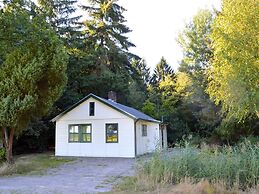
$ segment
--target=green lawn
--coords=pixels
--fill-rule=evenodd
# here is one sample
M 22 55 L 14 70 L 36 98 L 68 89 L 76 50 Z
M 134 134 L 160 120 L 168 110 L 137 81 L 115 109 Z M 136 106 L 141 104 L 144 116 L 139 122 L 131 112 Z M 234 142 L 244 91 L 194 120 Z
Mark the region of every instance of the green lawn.
M 68 162 L 72 162 L 73 160 L 72 158 L 64 157 L 55 157 L 53 153 L 47 152 L 49 153 L 33 154 L 15 156 L 15 164 L 11 166 L 4 162 L 0 163 L 0 177 L 3 176 L 15 175 L 30 174 L 43 174 L 46 169 L 50 168 L 54 168 Z

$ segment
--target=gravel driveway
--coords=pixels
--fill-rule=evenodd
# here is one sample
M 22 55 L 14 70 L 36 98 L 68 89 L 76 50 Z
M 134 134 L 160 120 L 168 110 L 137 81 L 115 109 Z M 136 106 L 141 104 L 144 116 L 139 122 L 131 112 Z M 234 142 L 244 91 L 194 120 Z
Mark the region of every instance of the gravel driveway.
M 78 158 L 75 162 L 69 163 L 63 165 L 57 168 L 48 170 L 44 175 L 32 175 L 12 177 L 8 177 L 0 178 L 0 193 L 37 193 L 41 194 L 56 193 L 63 193 L 61 194 L 71 193 L 75 194 L 80 193 L 93 193 L 106 192 L 111 190 L 113 185 L 119 181 L 122 176 L 130 176 L 134 175 L 134 167 L 135 159 L 115 158 Z

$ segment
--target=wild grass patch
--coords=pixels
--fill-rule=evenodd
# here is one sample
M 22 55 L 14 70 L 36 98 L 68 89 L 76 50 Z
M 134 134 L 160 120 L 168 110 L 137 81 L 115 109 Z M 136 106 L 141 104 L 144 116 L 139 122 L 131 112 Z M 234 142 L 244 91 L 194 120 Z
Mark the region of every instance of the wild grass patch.
M 138 192 L 153 191 L 158 191 L 161 193 L 166 193 L 172 191 L 176 193 L 191 193 L 191 189 L 195 193 L 240 193 L 249 191 L 250 194 L 259 190 L 259 146 L 254 144 L 247 142 L 233 147 L 226 146 L 222 147 L 210 147 L 206 146 L 201 149 L 197 149 L 192 147 L 187 146 L 180 151 L 180 153 L 175 154 L 174 152 L 170 153 L 166 152 L 156 153 L 151 157 L 151 159 L 141 163 L 137 167 L 137 176 L 125 178 L 116 188 L 119 191 L 125 191 L 125 190 Z M 176 192 L 178 188 L 180 191 Z
M 56 167 L 67 162 L 69 162 L 73 160 L 70 158 L 56 157 L 51 153 L 45 153 L 43 154 L 34 154 L 18 156 L 15 160 L 15 164 L 11 165 L 8 164 L 4 162 L 0 164 L 0 176 L 4 176 L 16 174 L 18 175 L 25 174 L 42 174 L 44 169 L 52 168 Z
M 160 153 L 155 154 L 151 160 L 152 161 L 146 163 L 141 170 L 144 174 L 150 177 L 155 183 L 179 183 L 187 177 L 192 179 L 195 183 L 205 179 L 212 183 L 224 183 L 227 188 L 236 187 L 243 189 L 254 187 L 259 183 L 259 148 L 257 145 L 253 145 L 249 143 L 244 143 L 235 147 L 209 148 L 211 147 L 204 148 L 199 151 L 193 151 L 193 148 L 189 147 L 184 148 L 179 156 L 176 157 L 168 155 L 164 156 Z

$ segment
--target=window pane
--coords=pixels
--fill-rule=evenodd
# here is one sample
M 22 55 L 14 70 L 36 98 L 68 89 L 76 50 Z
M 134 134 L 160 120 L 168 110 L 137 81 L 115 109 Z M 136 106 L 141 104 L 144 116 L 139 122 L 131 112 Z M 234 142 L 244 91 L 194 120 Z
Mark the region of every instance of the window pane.
M 70 133 L 78 133 L 78 126 L 70 126 Z
M 91 133 L 91 126 L 89 125 L 81 125 L 81 132 L 84 133 Z
M 82 134 L 82 141 L 85 142 L 91 142 L 91 134 Z
M 117 142 L 118 141 L 117 136 L 118 135 L 107 135 L 107 142 Z
M 95 108 L 95 102 L 90 102 L 89 105 L 89 114 L 90 116 L 94 116 Z
M 147 136 L 147 125 L 142 125 L 142 136 Z
M 87 126 L 86 133 L 91 133 L 91 127 L 89 126 Z
M 79 141 L 79 134 L 73 134 L 74 138 L 74 141 Z
M 118 124 L 106 124 L 106 142 L 116 142 L 114 143 L 118 142 Z
M 71 133 L 78 133 L 79 132 L 78 127 L 79 126 L 74 125 L 72 126 L 70 126 L 69 131 Z
M 74 142 L 78 142 L 79 140 L 79 134 L 70 134 L 69 137 L 69 141 Z

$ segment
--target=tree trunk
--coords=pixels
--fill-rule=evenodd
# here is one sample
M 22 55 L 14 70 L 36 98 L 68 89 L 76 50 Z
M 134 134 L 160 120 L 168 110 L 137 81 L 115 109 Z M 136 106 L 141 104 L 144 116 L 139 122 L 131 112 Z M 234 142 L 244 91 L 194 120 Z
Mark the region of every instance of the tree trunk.
M 6 150 L 6 157 L 7 161 L 9 164 L 13 164 L 14 163 L 12 151 L 13 144 L 14 130 L 13 128 L 10 128 L 9 133 L 8 135 L 8 128 L 2 128 L 2 133 L 4 146 Z

